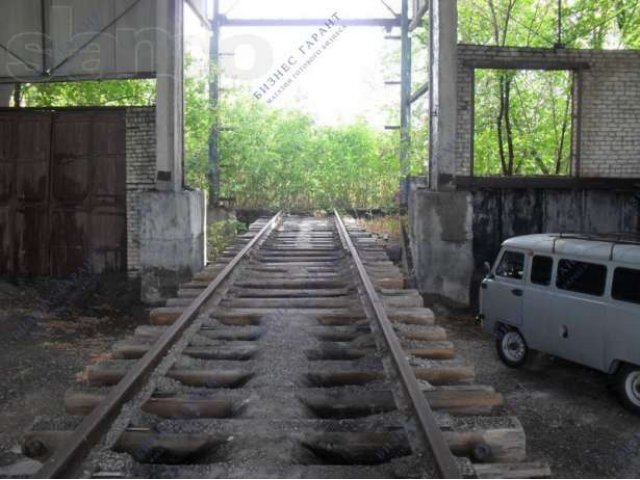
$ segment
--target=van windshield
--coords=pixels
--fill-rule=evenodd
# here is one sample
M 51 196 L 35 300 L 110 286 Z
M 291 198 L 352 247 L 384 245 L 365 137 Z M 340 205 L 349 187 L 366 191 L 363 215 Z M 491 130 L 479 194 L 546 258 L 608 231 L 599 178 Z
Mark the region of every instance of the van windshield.
M 521 280 L 524 274 L 524 265 L 525 257 L 523 253 L 511 251 L 505 251 L 497 268 L 495 273 L 497 276 L 514 279 Z

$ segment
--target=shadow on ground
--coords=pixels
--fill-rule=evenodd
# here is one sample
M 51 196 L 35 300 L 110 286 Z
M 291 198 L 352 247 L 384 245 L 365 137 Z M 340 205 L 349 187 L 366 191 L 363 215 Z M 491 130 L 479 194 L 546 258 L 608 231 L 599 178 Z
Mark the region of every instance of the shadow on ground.
M 62 402 L 65 391 L 75 383 L 76 376 L 86 365 L 109 350 L 111 344 L 123 337 L 146 319 L 144 306 L 139 303 L 139 285 L 122 275 L 96 276 L 82 274 L 66 279 L 0 279 L 0 374 L 2 378 L 0 385 L 0 477 L 15 473 L 28 474 L 33 465 L 15 463 L 23 461 L 19 446 L 21 437 L 37 416 L 61 416 L 64 412 Z

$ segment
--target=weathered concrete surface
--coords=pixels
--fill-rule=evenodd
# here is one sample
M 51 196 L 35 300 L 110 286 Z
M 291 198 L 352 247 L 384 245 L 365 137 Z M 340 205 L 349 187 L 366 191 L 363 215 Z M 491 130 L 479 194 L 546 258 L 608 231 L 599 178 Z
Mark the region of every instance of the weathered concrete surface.
M 493 262 L 503 241 L 514 236 L 538 233 L 577 232 L 600 233 L 636 233 L 640 231 L 640 190 L 615 191 L 591 189 L 481 189 L 472 191 L 434 192 L 413 185 L 410 198 L 410 216 L 413 236 L 412 244 L 418 287 L 422 293 L 442 296 L 459 303 L 470 306 L 476 306 L 479 284 L 483 275 L 483 265 L 485 261 Z
M 156 8 L 158 27 L 156 64 L 157 78 L 156 135 L 157 189 L 178 192 L 183 188 L 184 114 L 183 82 L 184 78 L 184 56 L 183 45 L 184 3 L 180 0 L 157 0 Z
M 429 168 L 431 187 L 436 190 L 446 189 L 450 188 L 456 172 L 456 154 L 455 150 L 456 140 L 457 105 L 457 2 L 449 0 L 430 0 L 431 25 L 430 72 L 430 144 L 429 151 L 430 164 Z
M 126 151 L 127 173 L 126 178 L 127 200 L 127 265 L 129 273 L 132 278 L 138 277 L 140 272 L 140 218 L 139 197 L 145 192 L 155 192 L 156 180 L 156 144 L 155 107 L 129 107 L 126 114 Z
M 157 304 L 168 297 L 176 294 L 179 284 L 187 281 L 205 266 L 205 235 L 206 205 L 204 193 L 198 191 L 185 191 L 181 192 L 153 192 L 143 193 L 140 198 L 140 254 L 142 289 L 142 298 L 145 303 Z
M 472 211 L 471 194 L 464 192 L 435 192 L 424 189 L 412 188 L 410 192 L 410 217 L 412 236 L 412 250 L 416 272 L 416 280 L 421 293 L 440 295 L 461 304 L 469 304 L 469 281 L 473 273 L 474 266 L 472 224 Z

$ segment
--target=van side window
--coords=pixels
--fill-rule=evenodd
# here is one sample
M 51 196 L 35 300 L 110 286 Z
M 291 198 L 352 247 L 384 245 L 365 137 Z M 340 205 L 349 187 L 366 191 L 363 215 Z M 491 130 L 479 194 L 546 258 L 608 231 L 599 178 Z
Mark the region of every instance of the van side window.
M 531 274 L 531 283 L 539 285 L 549 286 L 551 282 L 553 267 L 553 258 L 544 256 L 534 256 L 532 263 Z
M 522 253 L 510 251 L 505 251 L 497 268 L 495 273 L 497 276 L 521 280 L 523 277 L 524 269 L 525 255 Z
M 612 289 L 612 297 L 617 300 L 639 304 L 640 304 L 640 270 L 624 268 L 615 268 Z
M 595 264 L 571 260 L 560 260 L 558 266 L 556 284 L 557 288 L 564 290 L 596 296 L 603 296 L 605 288 L 607 270 L 606 266 Z

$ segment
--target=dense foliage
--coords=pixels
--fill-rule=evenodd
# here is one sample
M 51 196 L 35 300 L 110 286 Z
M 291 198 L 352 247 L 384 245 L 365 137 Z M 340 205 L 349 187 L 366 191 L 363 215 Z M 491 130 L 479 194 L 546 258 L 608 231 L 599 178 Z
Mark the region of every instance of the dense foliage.
M 458 0 L 459 14 L 459 36 L 461 42 L 471 44 L 546 47 L 552 47 L 559 41 L 557 29 L 558 13 L 558 0 Z M 568 48 L 640 48 L 640 0 L 562 0 L 562 43 Z
M 28 107 L 61 107 L 84 106 L 149 106 L 155 104 L 156 93 L 154 80 L 116 80 L 112 81 L 96 81 L 47 83 L 37 84 L 25 84 L 21 88 L 22 105 Z
M 247 226 L 236 220 L 229 219 L 209 223 L 207 230 L 207 255 L 210 262 L 215 261 L 218 257 L 224 253 L 225 249 L 231 245 L 238 236 L 247 232 Z
M 570 173 L 571 137 L 571 99 L 572 75 L 568 72 L 476 70 L 474 174 L 479 175 L 564 175 Z
M 222 123 L 231 129 L 223 133 L 221 141 L 221 156 L 223 163 L 223 196 L 234 198 L 238 204 L 246 207 L 269 206 L 300 208 L 358 207 L 363 208 L 386 206 L 393 202 L 399 183 L 399 168 L 397 143 L 392 136 L 378 132 L 363 121 L 349 125 L 332 127 L 316 125 L 310 116 L 302 112 L 274 109 L 237 95 L 221 109 Z

